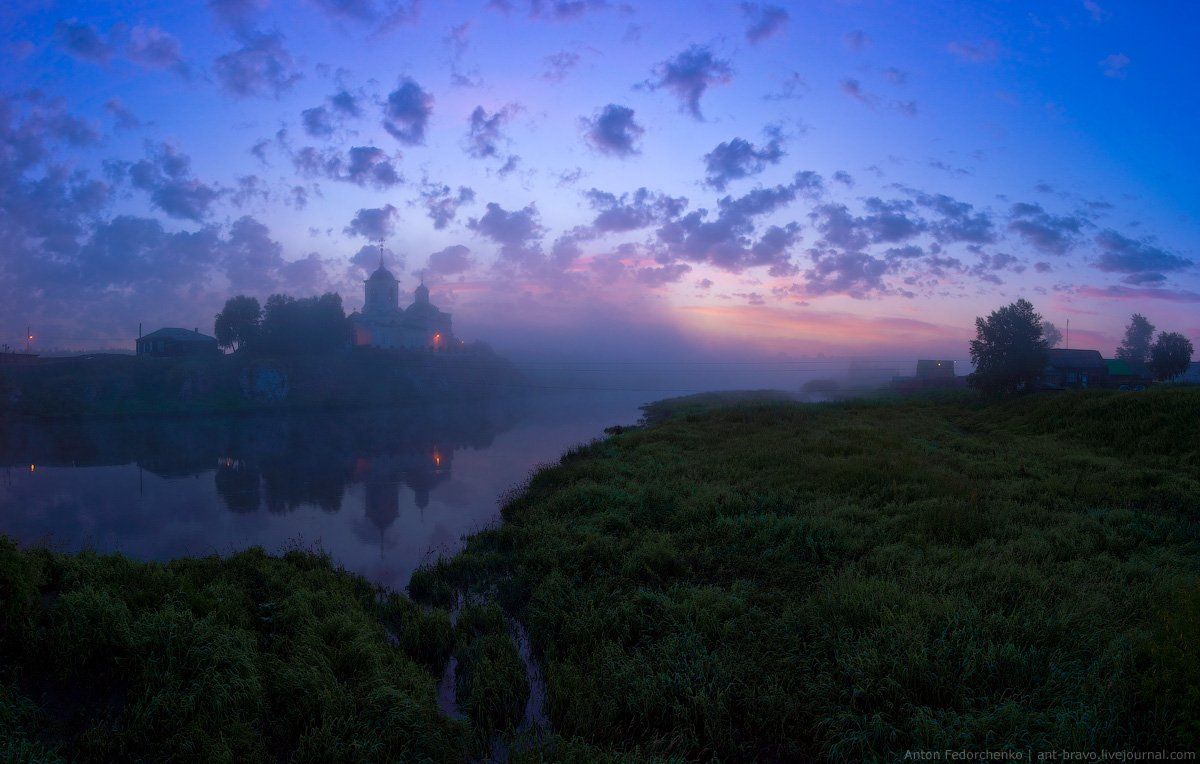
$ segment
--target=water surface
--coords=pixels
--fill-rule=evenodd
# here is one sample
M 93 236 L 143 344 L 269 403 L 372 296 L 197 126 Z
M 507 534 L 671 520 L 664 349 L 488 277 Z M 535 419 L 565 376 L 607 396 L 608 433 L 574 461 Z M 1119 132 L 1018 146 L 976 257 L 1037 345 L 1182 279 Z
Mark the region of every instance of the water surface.
M 0 534 L 63 551 L 118 551 L 143 560 L 165 560 L 185 555 L 224 554 L 257 545 L 275 553 L 293 546 L 324 548 L 343 566 L 388 586 L 403 587 L 414 569 L 432 557 L 457 551 L 463 536 L 497 520 L 500 497 L 520 484 L 538 465 L 554 461 L 568 447 L 601 436 L 605 426 L 636 423 L 647 394 L 589 392 L 368 411 L 287 415 L 0 424 Z

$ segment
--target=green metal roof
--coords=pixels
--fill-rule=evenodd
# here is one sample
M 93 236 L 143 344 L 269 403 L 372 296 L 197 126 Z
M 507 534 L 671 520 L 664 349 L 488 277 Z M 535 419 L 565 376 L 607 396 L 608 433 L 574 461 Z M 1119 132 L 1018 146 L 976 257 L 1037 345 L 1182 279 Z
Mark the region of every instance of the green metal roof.
M 1107 367 L 1110 376 L 1133 376 L 1133 371 L 1125 360 L 1119 359 L 1105 359 L 1105 363 Z

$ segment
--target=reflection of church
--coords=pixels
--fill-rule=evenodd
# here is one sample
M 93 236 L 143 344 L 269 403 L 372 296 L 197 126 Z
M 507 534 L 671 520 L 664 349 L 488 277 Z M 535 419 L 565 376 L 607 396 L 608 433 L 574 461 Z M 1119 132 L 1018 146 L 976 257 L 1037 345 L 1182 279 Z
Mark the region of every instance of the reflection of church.
M 453 335 L 450 314 L 442 311 L 430 303 L 428 289 L 422 282 L 414 292 L 414 303 L 405 309 L 400 308 L 398 298 L 398 282 L 384 266 L 381 258 L 379 268 L 365 281 L 365 302 L 362 311 L 353 313 L 349 317 L 351 328 L 351 344 L 358 347 L 444 349 L 458 344 Z
M 365 515 L 381 534 L 396 521 L 400 512 L 400 491 L 404 485 L 412 489 L 416 506 L 423 510 L 429 503 L 431 490 L 450 476 L 452 450 L 444 450 L 435 445 L 428 449 L 401 454 L 356 458 L 350 481 L 364 485 Z

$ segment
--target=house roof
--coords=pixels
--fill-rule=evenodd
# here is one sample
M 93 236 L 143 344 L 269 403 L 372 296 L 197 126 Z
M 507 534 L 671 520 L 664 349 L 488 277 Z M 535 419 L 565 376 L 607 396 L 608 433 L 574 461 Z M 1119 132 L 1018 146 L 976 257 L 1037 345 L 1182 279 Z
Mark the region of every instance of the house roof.
M 1121 359 L 1105 359 L 1105 363 L 1107 367 L 1109 374 L 1113 376 L 1133 376 L 1133 371 L 1127 362 Z
M 166 339 L 183 342 L 216 342 L 216 338 L 195 331 L 172 327 L 165 327 L 145 335 L 139 339 L 143 340 L 148 339 Z
M 1056 348 L 1047 351 L 1047 365 L 1060 368 L 1081 368 L 1107 370 L 1107 366 L 1099 351 L 1082 349 L 1062 349 Z

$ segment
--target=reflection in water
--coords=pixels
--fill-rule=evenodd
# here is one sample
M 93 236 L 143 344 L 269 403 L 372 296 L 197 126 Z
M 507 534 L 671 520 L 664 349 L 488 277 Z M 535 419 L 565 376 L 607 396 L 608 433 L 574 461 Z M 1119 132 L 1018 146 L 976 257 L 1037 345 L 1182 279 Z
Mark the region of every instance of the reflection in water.
M 319 545 L 347 567 L 392 586 L 403 586 L 412 570 L 430 555 L 453 550 L 461 537 L 496 519 L 498 496 L 525 478 L 536 465 L 551 460 L 570 445 L 599 436 L 604 426 L 636 421 L 639 397 L 607 395 L 581 402 L 577 397 L 530 400 L 483 401 L 349 413 L 41 423 L 0 423 L 0 532 L 26 543 L 45 543 L 60 549 L 118 550 L 143 559 L 164 559 L 187 554 L 224 553 L 256 544 L 275 552 L 289 545 Z

